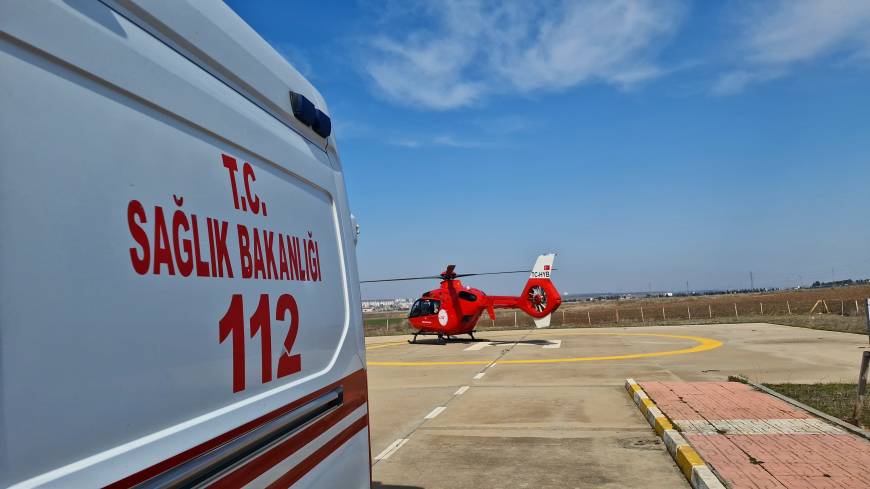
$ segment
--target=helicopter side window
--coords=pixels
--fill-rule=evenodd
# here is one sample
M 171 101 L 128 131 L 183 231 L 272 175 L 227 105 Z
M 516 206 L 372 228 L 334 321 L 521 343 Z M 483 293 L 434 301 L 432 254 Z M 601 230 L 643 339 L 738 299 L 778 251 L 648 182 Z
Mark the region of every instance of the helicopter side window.
M 440 301 L 437 300 L 421 299 L 415 302 L 411 309 L 409 316 L 410 318 L 421 316 L 436 314 L 440 311 Z
M 475 294 L 465 291 L 460 291 L 458 294 L 459 298 L 470 302 L 474 302 L 477 300 L 477 296 Z

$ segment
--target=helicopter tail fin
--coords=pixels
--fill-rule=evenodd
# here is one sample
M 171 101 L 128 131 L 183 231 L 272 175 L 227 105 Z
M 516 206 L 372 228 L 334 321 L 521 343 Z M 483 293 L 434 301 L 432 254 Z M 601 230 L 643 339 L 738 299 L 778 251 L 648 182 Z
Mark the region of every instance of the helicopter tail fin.
M 523 290 L 520 301 L 520 308 L 534 318 L 537 329 L 550 326 L 551 313 L 557 309 L 561 303 L 561 298 L 556 288 L 550 280 L 555 254 L 552 253 L 538 256 L 530 276 Z
M 545 317 L 541 318 L 534 318 L 534 321 L 536 328 L 545 328 L 550 326 L 551 317 L 552 313 L 545 315 Z
M 549 280 L 555 256 L 554 252 L 549 254 L 540 255 L 537 259 L 531 273 L 530 278 L 545 278 Z

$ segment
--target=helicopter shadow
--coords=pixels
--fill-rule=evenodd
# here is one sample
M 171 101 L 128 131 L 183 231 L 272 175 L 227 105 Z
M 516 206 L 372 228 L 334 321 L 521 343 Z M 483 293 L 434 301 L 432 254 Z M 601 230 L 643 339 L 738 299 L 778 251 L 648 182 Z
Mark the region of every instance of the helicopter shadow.
M 548 345 L 555 344 L 554 342 L 547 340 L 536 339 L 534 340 L 522 340 L 518 341 L 502 340 L 482 340 L 484 341 L 488 341 L 494 346 L 506 345 L 517 344 L 539 346 L 544 346 Z
M 554 344 L 554 343 L 548 340 L 537 339 L 529 340 L 492 340 L 481 338 L 472 339 L 462 338 L 446 338 L 442 340 L 435 338 L 429 339 L 419 339 L 411 344 L 439 345 L 452 344 L 469 344 L 487 342 L 494 346 L 500 346 L 517 344 L 539 346 L 544 346 Z

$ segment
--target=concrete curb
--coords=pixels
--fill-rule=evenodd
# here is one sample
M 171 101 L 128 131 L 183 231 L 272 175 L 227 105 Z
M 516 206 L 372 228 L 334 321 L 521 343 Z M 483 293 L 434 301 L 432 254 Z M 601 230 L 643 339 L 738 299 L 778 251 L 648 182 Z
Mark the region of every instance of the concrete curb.
M 694 489 L 725 489 L 725 487 L 701 457 L 672 425 L 668 418 L 664 415 L 634 379 L 626 379 L 625 384 L 626 389 L 649 423 L 663 440 L 670 454 Z

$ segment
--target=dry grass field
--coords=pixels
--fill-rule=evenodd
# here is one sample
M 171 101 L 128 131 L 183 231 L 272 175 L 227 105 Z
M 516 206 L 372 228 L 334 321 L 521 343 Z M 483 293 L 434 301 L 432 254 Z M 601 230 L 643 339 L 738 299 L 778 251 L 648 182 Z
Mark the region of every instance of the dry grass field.
M 691 324 L 716 324 L 738 322 L 763 322 L 852 333 L 867 334 L 865 300 L 870 297 L 870 284 L 843 287 L 790 290 L 763 293 L 729 294 L 702 296 L 573 302 L 564 303 L 554 315 L 552 321 L 553 327 L 598 327 Z M 404 334 L 410 331 L 406 319 L 407 312 L 365 313 L 366 335 Z M 498 310 L 495 322 L 484 315 L 478 324 L 477 330 L 496 330 L 530 328 L 533 324 L 530 317 L 510 310 Z
M 853 419 L 855 402 L 857 398 L 858 384 L 836 383 L 829 384 L 764 384 L 769 388 L 847 422 L 862 426 L 870 426 L 870 405 L 865 405 L 859 419 Z

